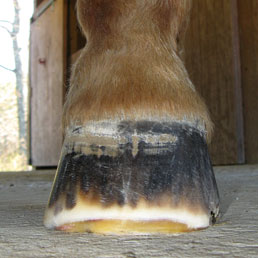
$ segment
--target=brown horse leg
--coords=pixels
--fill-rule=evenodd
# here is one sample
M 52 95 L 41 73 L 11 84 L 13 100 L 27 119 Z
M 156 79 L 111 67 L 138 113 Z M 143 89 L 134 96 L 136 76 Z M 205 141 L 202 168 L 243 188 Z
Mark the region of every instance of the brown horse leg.
M 186 26 L 190 8 L 190 0 L 135 0 L 131 1 L 115 0 L 77 0 L 78 19 L 87 38 L 87 44 L 73 70 L 69 93 L 66 101 L 64 115 L 65 139 L 55 180 L 45 215 L 44 223 L 47 227 L 68 231 L 86 231 L 100 233 L 128 233 L 179 232 L 195 230 L 207 227 L 214 221 L 218 214 L 219 197 L 206 143 L 211 134 L 212 127 L 205 105 L 196 92 L 178 55 L 178 47 Z

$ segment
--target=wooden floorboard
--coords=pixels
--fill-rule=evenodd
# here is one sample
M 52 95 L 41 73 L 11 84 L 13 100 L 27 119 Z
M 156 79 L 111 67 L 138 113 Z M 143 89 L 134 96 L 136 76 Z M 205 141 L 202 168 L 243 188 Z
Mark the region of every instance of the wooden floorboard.
M 43 214 L 50 190 L 54 171 L 17 173 L 0 173 L 0 257 L 86 257 L 111 258 L 186 257 L 258 257 L 258 165 L 254 166 L 241 166 L 219 167 L 215 168 L 216 175 L 221 197 L 222 216 L 218 224 L 203 231 L 175 235 L 107 236 L 84 233 L 64 233 L 45 229 L 42 223 Z

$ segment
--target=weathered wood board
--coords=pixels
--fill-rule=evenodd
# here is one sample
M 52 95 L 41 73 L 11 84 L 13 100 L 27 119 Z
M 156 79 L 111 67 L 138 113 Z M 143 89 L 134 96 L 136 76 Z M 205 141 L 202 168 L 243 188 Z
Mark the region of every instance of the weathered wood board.
M 64 52 L 64 42 L 63 37 L 64 33 L 63 0 L 58 0 L 52 5 L 46 11 L 31 24 L 31 38 L 30 61 L 31 106 L 30 111 L 31 119 L 30 123 L 31 139 L 31 161 L 33 166 L 56 166 L 59 158 L 62 142 L 62 131 L 61 126 L 63 99 L 64 77 L 64 67 L 65 63 Z
M 197 90 L 204 99 L 209 109 L 215 127 L 214 134 L 210 149 L 213 164 L 235 164 L 244 162 L 242 128 L 241 95 L 237 104 L 237 93 L 241 91 L 238 79 L 240 71 L 237 70 L 239 65 L 239 56 L 236 52 L 238 36 L 235 30 L 236 22 L 234 14 L 237 10 L 234 9 L 235 1 L 215 0 L 194 0 L 189 27 L 186 37 L 185 44 L 185 63 L 191 79 L 195 85 Z
M 239 19 L 240 45 L 241 62 L 242 82 L 242 86 L 244 106 L 244 122 L 246 161 L 248 163 L 258 163 L 258 0 L 250 0 L 246 1 L 238 0 Z
M 49 172 L 11 173 L 0 173 L 0 257 L 78 257 L 101 258 L 129 258 L 186 257 L 258 257 L 258 165 L 255 166 L 241 166 L 219 167 L 215 168 L 215 173 L 220 191 L 222 216 L 218 224 L 205 230 L 189 233 L 173 235 L 127 235 L 107 236 L 84 233 L 67 233 L 48 230 L 44 228 L 42 223 L 44 210 L 48 198 L 54 173 Z
M 40 5 L 44 0 L 34 0 L 34 6 L 36 7 Z

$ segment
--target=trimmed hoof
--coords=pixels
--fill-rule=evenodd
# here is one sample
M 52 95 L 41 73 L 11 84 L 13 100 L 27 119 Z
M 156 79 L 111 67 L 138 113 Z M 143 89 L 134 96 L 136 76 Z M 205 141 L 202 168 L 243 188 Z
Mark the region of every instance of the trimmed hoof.
M 192 126 L 186 124 L 176 123 L 142 121 L 134 122 L 127 121 L 115 123 L 115 122 L 91 122 L 85 126 L 72 128 L 67 132 L 58 169 L 45 215 L 44 222 L 46 227 L 72 232 L 89 232 L 109 234 L 122 233 L 142 234 L 151 233 L 170 233 L 185 232 L 205 228 L 214 222 L 219 212 L 219 198 L 215 179 L 209 157 L 204 133 Z

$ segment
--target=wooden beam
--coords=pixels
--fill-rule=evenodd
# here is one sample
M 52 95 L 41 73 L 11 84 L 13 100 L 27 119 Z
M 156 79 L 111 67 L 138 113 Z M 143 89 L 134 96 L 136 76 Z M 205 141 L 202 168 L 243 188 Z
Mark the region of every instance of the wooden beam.
M 31 26 L 30 63 L 31 103 L 30 115 L 31 117 L 31 162 L 33 166 L 41 167 L 42 166 L 56 166 L 58 163 L 62 142 L 62 121 L 63 91 L 65 71 L 64 41 L 63 37 L 64 33 L 64 22 L 63 18 L 64 8 L 64 0 L 56 0 L 54 7 L 46 10 Z
M 232 2 L 221 0 L 194 0 L 191 16 L 190 27 L 187 33 L 185 43 L 185 63 L 190 76 L 198 91 L 204 99 L 210 111 L 215 127 L 214 134 L 210 149 L 213 164 L 234 164 L 243 162 L 242 156 L 243 156 L 241 148 L 242 144 L 241 129 L 241 118 L 239 113 L 241 103 L 235 100 L 241 97 L 237 92 L 240 86 L 238 81 L 239 75 L 239 62 L 237 54 L 236 35 L 236 30 L 233 23 L 234 17 L 232 11 Z
M 258 0 L 238 0 L 239 21 L 240 35 L 240 49 L 241 59 L 242 85 L 244 105 L 244 119 L 245 143 L 246 159 L 247 163 L 257 163 L 258 161 L 258 100 L 258 31 Z

